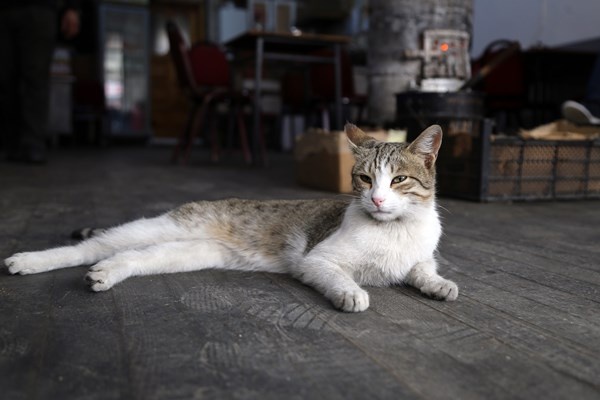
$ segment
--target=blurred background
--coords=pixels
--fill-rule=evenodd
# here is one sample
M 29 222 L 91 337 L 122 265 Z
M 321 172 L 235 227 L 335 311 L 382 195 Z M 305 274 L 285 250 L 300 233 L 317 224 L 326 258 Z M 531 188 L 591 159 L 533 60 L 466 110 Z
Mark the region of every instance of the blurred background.
M 362 120 L 375 125 L 392 125 L 395 119 L 395 94 L 422 84 L 422 71 L 424 33 L 429 30 L 450 29 L 465 33 L 466 52 L 471 71 L 475 71 L 512 43 L 517 42 L 520 47 L 475 87 L 487 95 L 486 114 L 498 119 L 501 129 L 513 130 L 520 127 L 532 127 L 559 117 L 563 100 L 584 97 L 587 79 L 600 46 L 600 29 L 596 20 L 600 12 L 600 3 L 594 0 L 536 0 L 518 1 L 450 0 L 402 1 L 335 0 L 331 1 L 300 0 L 222 1 L 165 0 L 83 1 L 76 3 L 81 19 L 79 35 L 69 40 L 59 37 L 52 60 L 48 135 L 55 145 L 63 142 L 102 143 L 111 139 L 135 139 L 160 143 L 174 142 L 184 128 L 188 104 L 177 83 L 176 70 L 170 57 L 166 21 L 175 21 L 189 45 L 206 40 L 222 45 L 249 30 L 257 29 L 276 32 L 303 32 L 344 35 L 350 38 L 346 48 L 351 64 L 352 95 L 364 95 L 367 101 Z M 275 68 L 264 72 L 262 111 L 270 117 L 265 127 L 269 148 L 289 150 L 292 145 L 287 130 L 291 120 L 282 115 L 287 100 L 282 92 L 283 73 Z M 251 66 L 236 68 L 236 84 L 244 88 L 245 81 L 253 78 Z M 294 122 L 306 126 L 307 120 Z M 382 14 L 380 10 L 393 10 Z
M 445 0 L 227 0 L 112 0 L 29 0 L 3 2 L 0 9 L 2 31 L 0 47 L 8 60 L 0 65 L 1 129 L 0 149 L 9 160 L 44 164 L 49 149 L 129 145 L 173 147 L 170 160 L 186 164 L 197 148 L 210 149 L 210 161 L 220 161 L 223 150 L 239 152 L 247 164 L 268 164 L 267 153 L 304 153 L 322 139 L 305 134 L 315 130 L 337 132 L 345 120 L 387 135 L 385 140 L 410 140 L 430 123 L 441 123 L 450 142 L 442 159 L 454 163 L 448 168 L 464 178 L 477 168 L 472 179 L 481 180 L 479 160 L 492 150 L 483 146 L 497 136 L 525 138 L 541 126 L 555 136 L 593 138 L 598 137 L 598 130 L 555 124 L 563 118 L 562 104 L 568 100 L 586 103 L 597 93 L 600 68 L 596 67 L 596 86 L 590 85 L 600 44 L 600 3 L 594 0 L 529 0 L 525 1 Z M 583 179 L 589 179 L 597 144 L 577 150 L 586 154 Z M 297 167 L 308 175 L 325 168 L 314 160 Z M 507 158 L 493 153 L 491 163 L 504 175 Z M 543 161 L 550 166 L 557 162 L 542 155 Z

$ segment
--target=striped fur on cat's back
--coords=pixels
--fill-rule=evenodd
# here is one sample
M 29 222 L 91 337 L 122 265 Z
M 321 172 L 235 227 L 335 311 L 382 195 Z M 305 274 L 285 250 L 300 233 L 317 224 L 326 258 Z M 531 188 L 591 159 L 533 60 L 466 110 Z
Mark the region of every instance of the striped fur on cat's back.
M 228 199 L 219 201 L 203 201 L 186 204 L 168 214 L 184 229 L 189 230 L 190 234 L 225 243 L 238 265 L 231 265 L 235 269 L 268 270 L 272 272 L 290 272 L 286 266 L 298 261 L 307 253 L 339 227 L 343 218 L 344 211 L 348 204 L 348 201 L 327 199 L 311 200 L 259 200 Z
M 458 294 L 457 284 L 439 276 L 434 255 L 441 233 L 435 198 L 435 161 L 441 143 L 442 133 L 438 125 L 428 128 L 411 144 L 387 143 L 375 140 L 349 123 L 345 128 L 356 163 L 352 172 L 353 185 L 356 197 L 346 200 L 254 200 L 232 199 L 189 203 L 155 218 L 143 219 L 105 230 L 79 231 L 84 240 L 76 245 L 35 252 L 18 253 L 6 259 L 5 263 L 11 273 L 27 274 L 80 265 L 92 265 L 86 277 L 93 291 L 106 291 L 129 276 L 190 271 L 213 268 L 289 273 L 323 294 L 338 308 L 345 311 L 362 311 L 369 307 L 369 295 L 361 286 L 380 286 L 403 283 L 415 286 L 428 296 L 443 300 L 455 300 Z

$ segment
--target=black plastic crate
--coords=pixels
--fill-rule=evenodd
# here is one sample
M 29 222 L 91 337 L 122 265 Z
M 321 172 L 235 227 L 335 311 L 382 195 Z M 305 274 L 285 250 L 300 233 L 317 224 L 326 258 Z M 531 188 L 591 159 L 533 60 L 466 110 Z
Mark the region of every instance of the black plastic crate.
M 580 199 L 600 199 L 600 141 L 559 141 L 525 140 L 515 137 L 492 138 L 490 124 L 485 120 L 478 135 L 463 133 L 445 135 L 437 164 L 438 178 L 438 193 L 443 196 L 461 197 L 481 201 Z

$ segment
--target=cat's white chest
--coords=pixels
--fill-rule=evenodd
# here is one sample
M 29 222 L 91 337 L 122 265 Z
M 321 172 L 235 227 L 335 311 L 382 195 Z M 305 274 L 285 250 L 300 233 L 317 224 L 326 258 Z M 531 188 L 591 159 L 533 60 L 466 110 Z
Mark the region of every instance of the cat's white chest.
M 351 214 L 338 232 L 337 244 L 341 255 L 345 259 L 344 266 L 349 269 L 358 284 L 380 286 L 401 282 L 413 266 L 419 262 L 429 260 L 436 248 L 441 234 L 441 228 L 437 214 L 433 209 L 431 214 L 425 214 L 421 218 L 402 222 L 385 224 L 366 224 L 360 219 L 354 219 Z

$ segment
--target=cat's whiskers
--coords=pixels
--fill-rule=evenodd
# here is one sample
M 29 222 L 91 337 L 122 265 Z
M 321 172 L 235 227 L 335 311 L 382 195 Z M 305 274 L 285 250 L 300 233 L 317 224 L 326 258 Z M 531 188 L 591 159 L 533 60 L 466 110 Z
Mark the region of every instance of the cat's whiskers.
M 347 197 L 353 199 L 359 199 L 362 197 L 358 194 L 354 193 L 344 193 L 337 195 L 340 197 Z
M 445 211 L 449 214 L 452 214 L 452 212 L 440 204 L 438 203 L 436 203 L 436 207 L 439 209 L 441 209 Z

